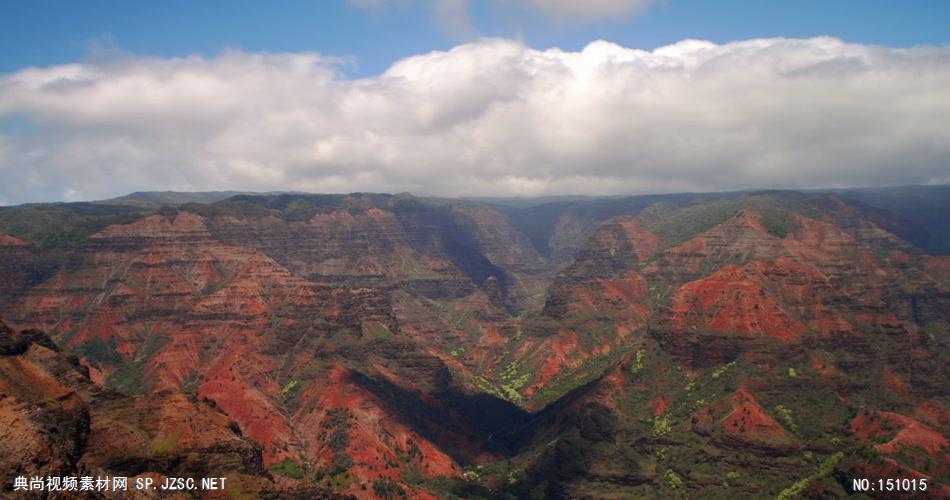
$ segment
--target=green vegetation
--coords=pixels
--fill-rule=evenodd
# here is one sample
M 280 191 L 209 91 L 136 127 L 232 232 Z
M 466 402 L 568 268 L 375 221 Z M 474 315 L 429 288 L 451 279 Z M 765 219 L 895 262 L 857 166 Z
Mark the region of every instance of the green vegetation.
M 648 290 L 651 303 L 655 306 L 661 304 L 665 301 L 666 295 L 665 291 L 655 285 L 651 285 Z
M 789 487 L 785 489 L 777 496 L 777 500 L 789 500 L 795 498 L 799 498 L 809 485 L 831 474 L 837 464 L 846 455 L 842 452 L 837 452 L 822 463 L 815 472 L 806 477 L 801 479 Z
M 349 435 L 346 429 L 342 428 L 335 428 L 331 434 L 328 443 L 331 450 L 338 453 L 346 450 L 350 444 Z
M 763 225 L 770 234 L 782 238 L 786 237 L 789 231 L 787 221 L 782 218 L 772 217 L 768 217 L 763 220 Z
M 481 479 L 480 473 L 477 470 L 472 469 L 464 471 L 463 476 L 464 479 L 471 482 L 479 482 Z
M 112 224 L 127 224 L 150 214 L 150 210 L 132 206 L 89 203 L 57 203 L 53 204 L 24 205 L 15 207 L 0 207 L 0 233 L 5 233 L 36 244 L 41 251 L 73 247 L 95 233 Z
M 797 433 L 798 429 L 795 423 L 790 410 L 783 405 L 779 404 L 774 407 L 775 412 L 779 417 L 779 418 L 786 427 L 792 431 Z
M 515 335 L 511 338 L 512 342 L 517 342 L 523 338 L 524 334 L 523 330 L 519 327 L 516 331 Z
M 346 452 L 350 444 L 350 439 L 348 430 L 351 426 L 350 421 L 353 417 L 348 408 L 339 407 L 330 409 L 327 413 L 321 425 L 329 434 L 328 445 L 333 452 L 331 459 L 331 465 L 330 476 L 336 476 L 345 473 L 354 463 L 352 459 Z
M 734 366 L 736 362 L 732 361 L 733 362 L 728 363 L 716 368 L 711 374 L 712 379 L 719 379 L 726 371 Z
M 301 383 L 300 380 L 292 380 L 284 385 L 281 390 L 281 394 L 286 400 L 293 395 L 297 389 L 299 389 Z
M 335 453 L 331 459 L 332 468 L 331 475 L 338 475 L 345 472 L 354 465 L 352 457 L 345 453 Z
M 148 385 L 145 379 L 145 367 L 149 360 L 167 343 L 168 339 L 153 335 L 148 337 L 144 347 L 136 359 L 114 372 L 106 381 L 107 385 L 121 392 L 128 394 L 140 394 L 146 391 Z
M 300 465 L 289 457 L 280 462 L 271 464 L 267 468 L 272 472 L 290 478 L 299 480 L 303 478 L 303 472 Z
M 665 474 L 666 482 L 667 486 L 671 489 L 677 491 L 684 489 L 684 482 L 682 478 L 671 469 L 668 469 Z
M 521 362 L 516 360 L 509 363 L 501 373 L 502 384 L 501 388 L 510 401 L 522 401 L 520 391 L 527 383 L 531 377 L 531 372 L 521 372 Z
M 631 343 L 619 346 L 607 353 L 593 356 L 580 366 L 567 370 L 552 380 L 544 387 L 535 393 L 532 400 L 544 407 L 570 391 L 587 383 L 601 375 L 622 355 L 632 349 L 635 344 Z
M 388 478 L 380 478 L 372 481 L 372 489 L 375 495 L 383 499 L 389 500 L 399 498 L 408 498 L 406 492 L 394 481 Z
M 90 340 L 80 345 L 78 349 L 80 355 L 98 364 L 107 364 L 114 365 L 121 362 L 121 356 L 116 350 L 116 345 L 113 340 L 105 341 L 98 337 L 95 337 Z
M 386 339 L 391 338 L 393 334 L 385 324 L 379 321 L 363 321 L 361 324 L 361 330 L 364 336 L 368 340 Z
M 635 363 L 632 369 L 632 373 L 637 374 L 643 370 L 644 366 L 643 362 L 645 356 L 645 352 L 642 348 L 636 351 Z
M 167 206 L 176 206 L 188 203 L 213 203 L 246 193 L 237 191 L 180 192 L 172 191 L 142 191 L 133 193 L 113 199 L 96 202 L 100 204 L 138 206 L 146 208 L 151 208 Z
M 238 194 L 234 196 L 211 204 L 199 203 L 183 203 L 176 209 L 196 213 L 203 216 L 212 217 L 260 218 L 268 216 L 274 216 L 289 222 L 308 220 L 319 214 L 325 214 L 337 211 L 345 211 L 355 215 L 364 213 L 369 210 L 375 208 L 398 213 L 421 212 L 431 210 L 436 203 L 431 200 L 427 200 L 396 195 L 364 193 L 341 195 L 289 193 L 268 195 Z
M 950 358 L 950 323 L 943 320 L 938 320 L 927 323 L 924 328 L 924 332 L 928 337 L 935 347 L 936 353 L 945 359 Z
M 779 237 L 785 237 L 788 233 L 797 229 L 794 225 L 794 213 L 817 218 L 819 211 L 809 203 L 807 196 L 791 192 L 775 192 L 755 195 L 712 196 L 690 199 L 686 204 L 663 202 L 650 206 L 641 213 L 641 217 L 649 228 L 668 246 L 678 245 L 727 220 L 743 210 L 748 210 L 762 215 L 765 228 L 772 234 Z
M 329 489 L 335 492 L 341 493 L 349 489 L 352 484 L 356 482 L 356 478 L 350 472 L 336 472 L 330 476 L 326 485 Z
M 478 388 L 484 392 L 505 400 L 522 408 L 525 408 L 525 401 L 518 391 L 509 386 L 498 386 L 482 376 L 477 376 L 469 380 Z
M 217 283 L 209 281 L 202 288 L 200 292 L 201 296 L 204 297 L 211 295 L 224 287 L 225 282 L 221 282 Z
M 653 436 L 659 438 L 666 437 L 673 430 L 670 422 L 669 413 L 663 415 L 654 417 L 652 433 Z
M 397 455 L 402 462 L 406 463 L 410 463 L 417 458 L 422 457 L 422 451 L 418 446 L 413 440 L 409 439 L 406 444 L 406 450 L 404 450 L 397 448 Z
M 327 411 L 325 420 L 323 426 L 326 428 L 335 428 L 340 427 L 349 428 L 350 426 L 349 420 L 352 418 L 352 414 L 348 408 L 340 407 L 334 408 Z
M 152 442 L 151 448 L 154 453 L 166 453 L 174 450 L 177 446 L 180 436 L 180 432 L 174 432 L 164 436 L 157 436 Z

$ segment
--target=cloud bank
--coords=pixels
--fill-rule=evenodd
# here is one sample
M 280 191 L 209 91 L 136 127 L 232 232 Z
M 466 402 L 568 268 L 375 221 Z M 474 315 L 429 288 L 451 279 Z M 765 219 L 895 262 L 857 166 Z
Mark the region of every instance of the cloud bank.
M 895 49 L 849 44 L 833 38 L 750 40 L 722 45 L 689 40 L 648 52 L 597 40 L 579 52 L 533 49 L 509 40 L 487 40 L 399 60 L 379 77 L 351 80 L 339 73 L 336 60 L 315 54 L 263 54 L 228 52 L 213 58 L 192 57 L 167 59 L 136 57 L 24 70 L 0 77 L 0 204 L 47 200 L 103 198 L 137 190 L 297 190 L 317 192 L 379 191 L 445 195 L 611 194 L 782 187 L 855 186 L 950 182 L 950 48 Z

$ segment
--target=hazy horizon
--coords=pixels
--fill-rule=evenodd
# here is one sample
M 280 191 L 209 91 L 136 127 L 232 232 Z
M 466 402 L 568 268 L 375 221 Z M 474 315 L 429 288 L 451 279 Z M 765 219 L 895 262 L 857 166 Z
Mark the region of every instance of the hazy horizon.
M 106 198 L 71 200 L 55 200 L 33 201 L 8 205 L 0 205 L 3 208 L 25 205 L 36 205 L 66 203 L 93 203 L 118 201 L 139 196 L 168 194 L 179 195 L 227 195 L 221 200 L 240 195 L 259 196 L 294 195 L 335 196 L 358 195 L 386 195 L 391 196 L 408 195 L 413 197 L 484 201 L 499 200 L 581 199 L 618 198 L 648 196 L 722 194 L 746 194 L 764 192 L 826 193 L 831 192 L 888 190 L 908 188 L 933 188 L 950 187 L 950 183 L 937 183 L 935 184 L 906 184 L 900 185 L 821 187 L 803 189 L 783 188 L 753 188 L 715 191 L 679 191 L 640 193 L 623 193 L 604 195 L 572 193 L 560 193 L 539 195 L 485 196 L 447 196 L 430 193 L 368 191 L 330 192 L 285 190 L 265 191 L 218 189 L 189 191 L 167 190 L 137 190 Z

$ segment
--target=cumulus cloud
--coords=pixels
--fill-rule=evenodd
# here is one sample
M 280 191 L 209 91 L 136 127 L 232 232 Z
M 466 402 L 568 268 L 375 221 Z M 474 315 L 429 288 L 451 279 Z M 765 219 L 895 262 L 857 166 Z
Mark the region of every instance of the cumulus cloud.
M 378 77 L 351 80 L 337 71 L 337 61 L 315 54 L 262 54 L 227 52 L 213 58 L 194 57 L 166 59 L 138 57 L 29 69 L 0 77 L 0 121 L 14 119 L 30 123 L 21 130 L 0 129 L 0 198 L 8 203 L 57 199 L 101 198 L 136 190 L 177 189 L 299 190 L 317 192 L 379 191 L 445 195 L 534 195 L 568 193 L 609 194 L 782 187 L 855 186 L 950 182 L 950 48 L 895 49 L 849 44 L 830 37 L 803 40 L 763 39 L 723 44 L 688 40 L 649 52 L 597 40 L 578 52 L 537 50 L 509 40 L 486 40 L 400 60 Z

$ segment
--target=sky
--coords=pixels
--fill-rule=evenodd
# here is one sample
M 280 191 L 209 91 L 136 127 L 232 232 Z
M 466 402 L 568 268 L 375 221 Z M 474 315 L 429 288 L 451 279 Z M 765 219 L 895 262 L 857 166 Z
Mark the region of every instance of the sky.
M 853 187 L 950 183 L 950 1 L 892 1 L 486 0 L 411 0 L 72 2 L 32 1 L 0 2 L 0 205 L 42 201 L 102 199 L 140 190 L 287 190 L 321 192 L 384 191 L 449 196 L 530 196 L 564 194 L 620 194 L 772 188 Z

